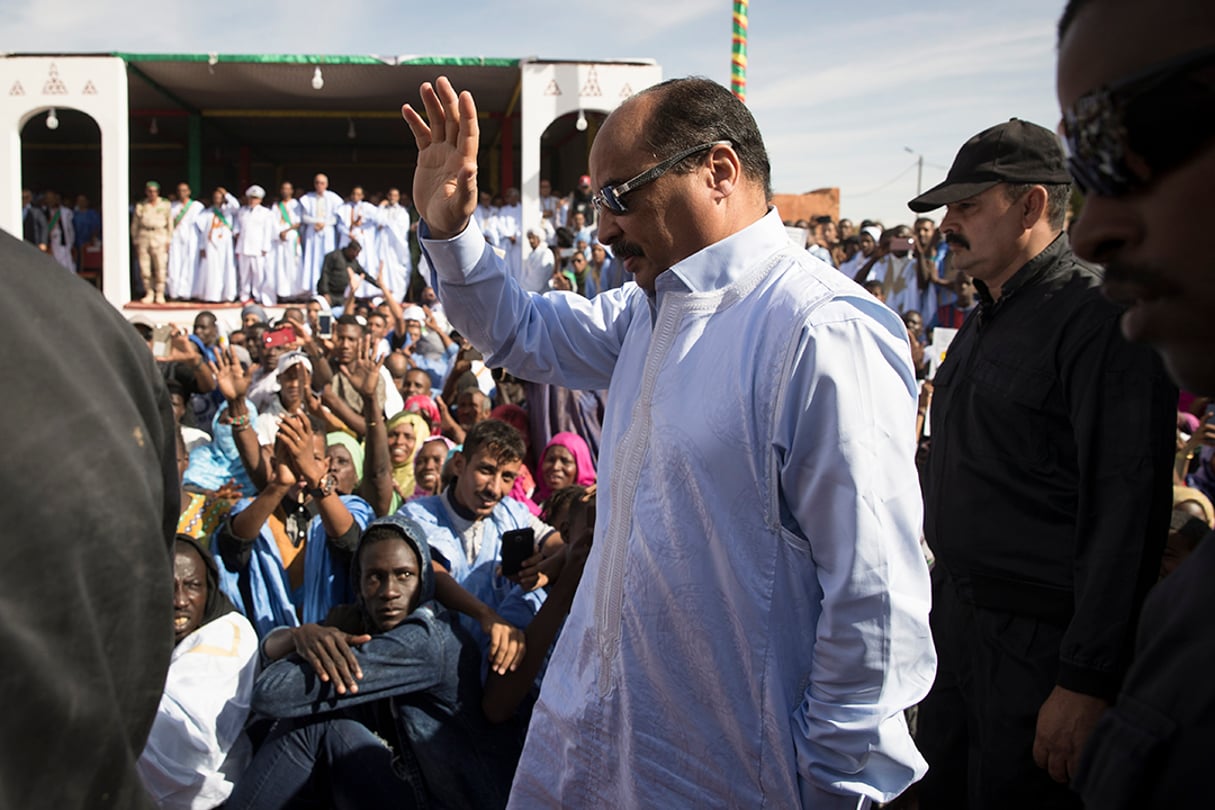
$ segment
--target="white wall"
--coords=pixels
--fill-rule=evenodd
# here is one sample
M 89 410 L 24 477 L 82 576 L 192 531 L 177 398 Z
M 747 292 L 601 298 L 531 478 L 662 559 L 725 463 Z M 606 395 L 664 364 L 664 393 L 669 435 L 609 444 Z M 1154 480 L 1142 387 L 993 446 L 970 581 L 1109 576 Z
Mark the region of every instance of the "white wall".
M 582 110 L 609 113 L 634 94 L 662 81 L 661 67 L 656 64 L 562 63 L 524 62 L 521 66 L 521 190 L 523 214 L 523 232 L 540 225 L 539 194 L 541 137 L 551 123 L 562 116 Z M 531 248 L 525 239 L 520 239 L 525 257 Z
M 99 126 L 101 138 L 101 200 L 103 256 L 103 293 L 110 302 L 120 308 L 130 300 L 129 193 L 129 142 L 126 62 L 116 57 L 56 57 L 9 57 L 0 59 L 0 228 L 21 238 L 22 230 L 20 193 L 24 183 L 21 174 L 21 131 L 28 120 L 50 109 L 74 109 L 89 115 Z

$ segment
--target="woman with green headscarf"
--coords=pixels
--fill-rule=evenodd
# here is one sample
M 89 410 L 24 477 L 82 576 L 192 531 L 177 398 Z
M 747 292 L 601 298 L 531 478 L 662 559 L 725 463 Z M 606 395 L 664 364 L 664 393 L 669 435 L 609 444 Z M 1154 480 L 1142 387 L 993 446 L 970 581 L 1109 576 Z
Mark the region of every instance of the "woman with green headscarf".
M 337 478 L 336 490 L 341 494 L 356 494 L 363 474 L 364 452 L 361 444 L 349 434 L 342 432 L 333 432 L 326 435 L 326 456 L 330 459 L 331 470 Z
M 421 445 L 430 435 L 429 427 L 424 418 L 417 413 L 402 411 L 387 422 L 388 443 L 393 473 L 394 493 L 391 510 L 395 511 L 406 500 L 414 495 L 416 484 L 414 468 L 414 460 Z

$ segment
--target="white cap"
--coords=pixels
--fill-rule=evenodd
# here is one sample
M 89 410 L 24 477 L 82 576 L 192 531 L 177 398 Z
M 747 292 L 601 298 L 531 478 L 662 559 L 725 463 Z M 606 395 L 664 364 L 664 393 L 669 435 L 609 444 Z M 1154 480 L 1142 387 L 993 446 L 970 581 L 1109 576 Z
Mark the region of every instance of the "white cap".
M 308 355 L 304 352 L 299 350 L 294 350 L 285 353 L 279 359 L 277 365 L 277 373 L 281 374 L 293 366 L 299 364 L 303 364 L 311 374 L 313 367 Z
M 881 238 L 882 232 L 881 228 L 874 226 L 869 226 L 861 230 L 864 233 L 869 234 L 875 243 L 879 242 Z
M 424 324 L 426 320 L 423 310 L 418 305 L 411 305 L 403 309 L 402 316 L 402 320 L 407 321 L 413 320 Z
M 246 189 L 245 196 L 248 198 L 253 198 L 264 199 L 266 195 L 264 188 L 259 185 L 253 185 Z

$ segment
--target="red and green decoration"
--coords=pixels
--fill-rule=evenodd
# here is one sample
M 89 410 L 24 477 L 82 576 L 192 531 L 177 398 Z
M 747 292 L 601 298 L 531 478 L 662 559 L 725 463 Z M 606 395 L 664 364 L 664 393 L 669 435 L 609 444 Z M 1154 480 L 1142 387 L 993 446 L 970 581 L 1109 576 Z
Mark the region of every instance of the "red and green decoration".
M 733 25 L 731 75 L 731 90 L 738 99 L 745 102 L 746 98 L 747 40 L 749 0 L 736 0 L 733 4 Z

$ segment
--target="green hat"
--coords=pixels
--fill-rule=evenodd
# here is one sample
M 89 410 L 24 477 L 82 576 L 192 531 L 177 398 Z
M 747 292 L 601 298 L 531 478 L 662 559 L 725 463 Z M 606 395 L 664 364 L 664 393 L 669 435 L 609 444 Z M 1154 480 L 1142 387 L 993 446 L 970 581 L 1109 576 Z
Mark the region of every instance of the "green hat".
M 160 184 L 154 180 L 150 180 L 145 184 L 145 188 L 149 188 L 153 189 L 160 190 Z

